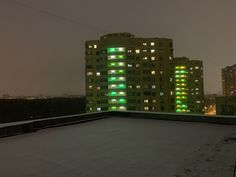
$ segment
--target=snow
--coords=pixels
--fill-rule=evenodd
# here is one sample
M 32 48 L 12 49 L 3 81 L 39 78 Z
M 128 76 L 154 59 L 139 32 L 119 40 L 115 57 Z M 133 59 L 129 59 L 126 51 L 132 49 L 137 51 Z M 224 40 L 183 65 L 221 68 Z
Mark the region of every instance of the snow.
M 47 129 L 32 133 L 5 138 L 0 139 L 0 176 L 3 177 L 189 177 L 212 177 L 233 176 L 233 172 L 236 155 L 236 125 L 222 125 L 203 123 L 168 121 L 111 117 L 113 118 L 99 120 L 75 125 Z

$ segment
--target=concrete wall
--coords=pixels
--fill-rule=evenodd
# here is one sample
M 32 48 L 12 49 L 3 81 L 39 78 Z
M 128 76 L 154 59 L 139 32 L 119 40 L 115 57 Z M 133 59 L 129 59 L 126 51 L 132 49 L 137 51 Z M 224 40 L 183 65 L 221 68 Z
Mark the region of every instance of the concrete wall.
M 137 118 L 154 119 L 159 120 L 180 121 L 197 122 L 221 124 L 236 125 L 236 116 L 208 116 L 193 114 L 186 114 L 166 113 L 148 112 L 126 111 L 119 111 L 111 112 L 107 112 L 87 113 L 86 114 L 72 115 L 42 119 L 27 121 L 16 122 L 10 123 L 0 124 L 0 137 L 12 136 L 15 135 L 25 133 L 33 132 L 41 129 L 62 126 L 76 124 L 95 120 L 112 117 L 129 118 Z
M 10 123 L 0 124 L 0 137 L 12 136 L 15 135 L 25 133 L 34 132 L 41 129 L 55 127 L 69 125 L 86 122 L 101 119 L 110 117 L 110 113 L 108 112 L 101 112 L 97 113 L 93 113 L 74 115 L 64 116 L 58 117 L 54 117 L 50 118 L 27 121 L 16 122 Z

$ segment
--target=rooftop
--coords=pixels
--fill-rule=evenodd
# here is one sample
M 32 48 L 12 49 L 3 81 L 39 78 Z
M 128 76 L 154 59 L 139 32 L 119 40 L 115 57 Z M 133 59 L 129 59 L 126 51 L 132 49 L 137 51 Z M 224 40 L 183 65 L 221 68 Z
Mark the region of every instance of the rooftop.
M 162 117 L 158 114 L 134 113 L 135 116 L 129 116 L 133 113 L 115 114 L 107 116 L 107 112 L 104 117 L 98 114 L 94 117 L 99 117 L 102 119 L 66 126 L 61 126 L 56 128 L 44 129 L 31 133 L 2 138 L 0 140 L 0 155 L 1 159 L 0 172 L 0 176 L 9 177 L 42 177 L 138 177 L 189 177 L 210 177 L 208 176 L 220 177 L 233 176 L 234 165 L 236 156 L 236 125 L 215 124 L 203 123 L 199 121 L 187 122 L 162 120 L 158 118 L 153 119 L 152 115 Z M 172 114 L 162 114 L 167 120 L 169 116 L 176 116 Z M 91 114 L 86 114 L 85 116 L 95 119 Z M 6 124 L 6 126 L 12 126 L 13 124 Z M 151 119 L 144 118 L 143 115 Z M 64 118 L 73 117 L 72 115 Z

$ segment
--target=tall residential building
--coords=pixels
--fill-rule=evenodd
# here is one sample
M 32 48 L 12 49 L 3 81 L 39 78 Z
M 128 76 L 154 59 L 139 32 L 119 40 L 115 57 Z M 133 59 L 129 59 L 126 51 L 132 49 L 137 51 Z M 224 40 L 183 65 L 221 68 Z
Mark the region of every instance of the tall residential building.
M 203 66 L 202 61 L 198 60 L 191 60 L 185 57 L 176 57 L 173 61 L 173 65 L 172 69 L 174 69 L 172 78 L 174 78 L 175 98 L 176 108 L 176 112 L 186 112 L 197 113 L 203 113 L 204 111 L 204 97 L 203 76 Z
M 188 84 L 184 87 L 181 86 L 181 92 L 177 91 L 180 87 L 178 86 L 175 72 L 177 72 L 177 67 L 181 66 L 179 71 L 182 72 L 182 67 L 186 67 L 186 71 L 185 75 L 190 79 L 183 78 L 187 82 L 192 80 L 188 77 L 191 72 L 197 73 L 195 69 L 189 73 L 188 69 L 192 68 L 197 61 L 192 61 L 175 64 L 176 59 L 173 59 L 172 39 L 160 38 L 137 38 L 133 35 L 129 33 L 113 33 L 102 36 L 99 40 L 86 41 L 86 108 L 88 112 L 111 110 L 128 110 L 151 111 L 176 112 L 190 112 L 191 108 L 189 98 L 193 97 L 188 93 L 188 88 L 192 88 L 192 84 Z M 199 93 L 203 92 L 201 87 L 195 87 L 199 89 Z M 176 94 L 179 96 L 186 97 L 185 99 L 181 100 Z M 202 71 L 202 66 L 198 65 L 199 71 Z M 202 75 L 198 80 L 202 83 Z M 186 89 L 186 94 L 182 95 L 185 91 L 183 90 Z M 183 103 L 179 109 L 180 102 Z M 182 77 L 183 73 L 179 76 Z
M 223 95 L 225 96 L 236 95 L 236 64 L 232 66 L 228 66 L 222 69 L 222 85 Z

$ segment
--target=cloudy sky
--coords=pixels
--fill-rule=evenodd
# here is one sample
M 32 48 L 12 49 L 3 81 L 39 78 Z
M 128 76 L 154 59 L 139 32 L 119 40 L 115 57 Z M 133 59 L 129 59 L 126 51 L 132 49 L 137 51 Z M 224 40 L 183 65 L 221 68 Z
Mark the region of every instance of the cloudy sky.
M 138 37 L 165 37 L 173 39 L 174 47 L 174 56 L 186 56 L 192 59 L 204 60 L 204 71 L 205 93 L 213 93 L 221 91 L 221 68 L 231 65 L 236 64 L 236 0 L 147 0 L 143 1 L 131 0 L 121 0 L 117 1 L 113 0 L 0 0 L 0 97 L 2 94 L 19 95 L 36 95 L 40 94 L 51 95 L 60 95 L 65 93 L 72 94 L 85 94 L 84 69 L 84 42 L 87 40 L 97 39 L 104 34 L 114 32 L 129 32 Z

